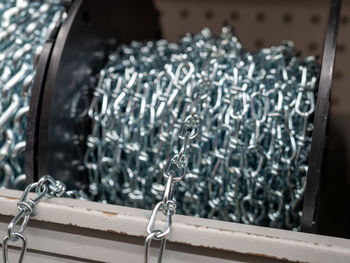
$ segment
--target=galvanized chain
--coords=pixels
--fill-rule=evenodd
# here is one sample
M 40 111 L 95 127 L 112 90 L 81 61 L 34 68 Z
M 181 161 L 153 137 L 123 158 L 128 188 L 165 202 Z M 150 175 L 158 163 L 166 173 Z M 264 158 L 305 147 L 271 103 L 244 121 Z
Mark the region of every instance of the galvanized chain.
M 313 127 L 312 118 L 315 107 L 315 90 L 319 67 L 314 57 L 301 58 L 297 56 L 292 41 L 251 53 L 244 51 L 229 27 L 223 27 L 220 37 L 214 38 L 207 28 L 195 36 L 187 35 L 177 44 L 162 40 L 143 43 L 134 41 L 129 45 L 121 45 L 109 58 L 109 62 L 100 72 L 92 101 L 87 113 L 93 121 L 92 132 L 88 138 L 84 164 L 89 174 L 91 198 L 102 202 L 149 209 L 162 200 L 162 193 L 166 190 L 159 176 L 171 154 L 179 149 L 178 134 L 184 118 L 188 116 L 187 107 L 193 103 L 191 95 L 192 87 L 198 87 L 200 102 L 197 114 L 202 124 L 198 136 L 188 146 L 191 153 L 186 181 L 179 181 L 174 200 L 181 200 L 182 204 L 176 211 L 181 214 L 298 230 Z M 160 236 L 154 232 L 153 237 Z
M 200 129 L 200 119 L 196 112 L 198 105 L 198 96 L 192 95 L 191 99 L 195 96 L 196 99 L 192 100 L 192 103 L 188 105 L 186 112 L 188 111 L 189 115 L 184 119 L 181 131 L 178 136 L 178 140 L 182 140 L 182 144 L 180 149 L 177 154 L 174 154 L 168 159 L 163 172 L 163 176 L 166 180 L 166 185 L 163 196 L 163 200 L 157 203 L 152 213 L 147 229 L 148 235 L 145 241 L 145 250 L 144 261 L 145 263 L 149 262 L 149 252 L 151 243 L 153 239 L 157 240 L 161 240 L 161 244 L 158 256 L 158 262 L 161 263 L 165 248 L 167 235 L 171 232 L 172 216 L 176 211 L 176 202 L 173 198 L 176 183 L 181 181 L 187 173 L 187 167 L 189 158 L 188 149 L 191 142 L 193 140 L 197 137 Z M 157 214 L 160 209 L 166 217 L 167 225 L 165 230 L 154 229 L 154 225 L 156 220 Z M 192 86 L 189 93 L 190 94 L 194 94 L 196 89 Z M 180 82 L 175 79 L 175 85 Z M 183 80 L 181 85 L 187 85 Z M 192 67 L 193 67 L 193 63 L 188 63 Z
M 25 0 L 9 0 L 0 3 L 0 104 L 0 187 L 15 188 L 21 188 L 25 185 L 24 162 L 26 119 L 29 108 L 29 103 L 36 65 L 44 43 L 50 35 L 56 24 L 60 19 L 64 19 L 65 15 L 63 4 L 64 0 L 33 1 Z
M 42 177 L 38 182 L 28 185 L 24 191 L 18 203 L 17 202 L 18 213 L 9 224 L 7 234 L 2 243 L 3 261 L 5 263 L 9 263 L 8 246 L 8 242 L 16 242 L 20 240 L 22 242 L 20 255 L 18 263 L 22 263 L 26 251 L 27 245 L 27 239 L 24 232 L 31 217 L 36 214 L 36 206 L 44 197 L 49 198 L 54 197 L 58 197 L 62 196 L 65 192 L 65 185 L 59 181 L 54 180 L 52 177 L 47 175 Z M 36 197 L 32 199 L 28 198 L 28 194 L 35 189 Z M 19 229 L 14 229 L 21 221 L 23 222 L 19 225 Z

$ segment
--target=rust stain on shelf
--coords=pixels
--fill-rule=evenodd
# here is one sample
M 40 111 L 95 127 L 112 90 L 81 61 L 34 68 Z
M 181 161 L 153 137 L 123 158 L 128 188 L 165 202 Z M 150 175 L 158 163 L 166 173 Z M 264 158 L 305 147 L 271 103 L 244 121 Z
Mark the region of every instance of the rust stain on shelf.
M 119 214 L 118 213 L 110 212 L 99 210 L 92 209 L 90 208 L 86 208 L 86 211 L 91 212 L 97 212 L 102 213 L 102 214 L 107 216 L 108 217 L 115 217 Z
M 184 223 L 185 225 L 192 226 L 197 229 L 207 229 L 216 230 L 221 232 L 225 232 L 231 234 L 243 234 L 250 235 L 254 236 L 267 238 L 274 239 L 281 239 L 280 237 L 257 233 L 246 232 L 234 230 L 224 229 L 220 228 L 216 228 L 208 226 L 203 226 L 194 224 Z M 290 239 L 285 239 L 288 240 Z
M 116 217 L 117 215 L 117 213 L 108 212 L 102 211 L 103 214 L 109 217 Z
M 10 200 L 19 200 L 19 198 L 13 197 L 4 197 L 5 199 Z
M 231 235 L 240 234 L 251 236 L 258 237 L 266 239 L 272 239 L 288 241 L 299 242 L 309 245 L 313 244 L 314 245 L 319 245 L 321 244 L 317 244 L 304 240 L 294 239 L 276 236 L 269 235 L 265 234 L 248 232 L 233 230 L 218 228 L 207 226 L 203 226 L 194 224 L 186 223 L 182 223 L 185 224 L 185 225 L 193 227 L 197 229 L 207 229 L 214 230 L 226 233 Z M 329 244 L 324 244 L 327 246 L 331 247 L 331 245 Z

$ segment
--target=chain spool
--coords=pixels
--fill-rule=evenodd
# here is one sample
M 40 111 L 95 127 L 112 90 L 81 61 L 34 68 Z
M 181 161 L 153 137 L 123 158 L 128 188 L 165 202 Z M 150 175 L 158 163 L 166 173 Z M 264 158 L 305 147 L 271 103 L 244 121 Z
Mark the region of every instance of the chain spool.
M 163 169 L 167 175 L 169 163 L 182 169 L 173 177 L 181 180 L 186 172 L 188 179 L 181 182 L 174 197 L 179 202 L 186 203 L 177 210 L 181 214 L 290 229 L 298 229 L 300 224 L 301 206 L 304 191 L 313 125 L 312 117 L 315 107 L 315 90 L 319 69 L 314 57 L 301 58 L 297 56 L 292 42 L 288 42 L 253 53 L 245 52 L 229 27 L 224 27 L 219 38 L 212 37 L 208 28 L 196 36 L 186 35 L 178 44 L 168 43 L 164 40 L 144 43 L 134 42 L 127 46 L 123 45 L 110 55 L 108 63 L 100 73 L 97 87 L 87 113 L 93 122 L 92 134 L 88 136 L 84 163 L 89 175 L 91 198 L 104 202 L 149 209 L 160 199 L 165 189 L 160 179 Z M 182 130 L 194 123 L 202 123 L 193 134 L 199 133 L 198 139 L 176 151 L 180 140 L 194 139 L 191 133 L 187 139 L 180 135 Z M 185 118 L 192 110 L 197 112 L 196 117 Z M 183 154 L 187 146 L 191 154 Z M 169 156 L 175 149 L 175 157 Z
M 151 6 L 150 10 L 132 16 L 129 21 L 122 10 L 119 17 L 131 22 L 131 28 L 127 36 L 121 28 L 103 28 L 103 26 L 95 26 L 98 20 L 104 21 L 103 16 L 108 20 L 111 16 L 102 4 L 95 4 L 91 1 L 74 1 L 68 17 L 57 36 L 59 45 L 54 47 L 52 52 L 53 56 L 49 58 L 48 69 L 46 73 L 42 88 L 46 89 L 34 94 L 39 94 L 43 99 L 38 106 L 38 110 L 41 114 L 29 116 L 29 120 L 36 124 L 37 132 L 31 142 L 35 145 L 30 161 L 33 166 L 28 165 L 27 173 L 29 182 L 47 172 L 52 174 L 78 189 L 87 190 L 86 172 L 83 162 L 83 152 L 87 148 L 86 143 L 87 133 L 80 133 L 75 131 L 87 129 L 92 123 L 87 119 L 80 119 L 76 116 L 83 116 L 84 110 L 94 96 L 89 88 L 91 83 L 87 81 L 80 82 L 76 77 L 87 80 L 86 76 L 96 73 L 106 60 L 105 51 L 112 50 L 117 45 L 113 36 L 120 36 L 121 42 L 127 42 L 133 39 L 159 39 L 159 25 L 155 21 L 157 17 L 151 5 L 145 4 L 145 6 Z M 79 106 L 76 112 L 68 110 L 70 106 L 81 99 L 75 97 L 79 92 L 86 102 Z M 132 28 L 142 25 L 151 30 L 140 30 L 147 32 L 144 36 L 137 36 L 137 31 Z M 77 50 L 82 51 L 73 64 L 65 58 L 71 57 Z M 130 7 L 128 3 L 121 1 L 115 9 L 126 10 Z M 249 153 L 254 160 L 258 155 L 260 150 L 250 150 Z M 11 169 L 6 165 L 2 167 L 4 174 L 11 174 Z M 9 146 L 12 137 L 11 132 L 6 132 L 6 140 Z M 78 46 L 72 43 L 72 38 L 87 45 Z M 92 32 L 96 34 L 91 38 L 95 41 L 88 41 L 86 36 Z M 86 53 L 93 54 L 92 58 L 86 63 L 81 62 L 87 59 Z M 240 119 L 238 112 L 232 112 L 231 118 Z M 305 111 L 298 107 L 299 113 L 307 115 L 311 108 Z M 23 67 L 19 72 L 19 78 L 27 67 Z M 74 178 L 70 172 L 76 172 L 80 175 Z M 241 96 L 242 105 L 248 97 Z M 67 151 L 72 145 L 77 151 Z M 21 183 L 24 179 L 23 173 L 18 179 Z M 213 208 L 217 203 L 216 199 L 210 204 Z M 57 125 L 51 120 L 58 116 Z M 61 98 L 56 102 L 51 100 L 52 97 Z M 62 70 L 62 64 L 66 65 L 68 70 Z M 279 171 L 278 167 L 273 167 L 272 172 Z M 63 145 L 59 150 L 55 149 L 57 145 Z M 251 202 L 248 197 L 245 201 L 248 205 Z M 65 75 L 66 81 L 62 81 L 62 74 Z M 15 96 L 13 100 L 15 107 L 17 101 Z M 75 153 L 74 159 L 68 153 Z M 186 207 L 186 198 L 184 198 L 184 207 Z M 72 47 L 73 52 L 66 52 Z M 233 196 L 227 195 L 228 201 Z M 108 26 L 111 23 L 100 23 Z M 276 200 L 281 197 L 277 193 Z M 215 210 L 211 216 L 215 218 Z M 300 168 L 306 173 L 305 167 Z M 19 5 L 25 1 L 18 1 Z M 137 25 L 132 24 L 133 19 Z M 21 149 L 19 144 L 17 152 Z M 217 190 L 213 184 L 212 189 Z M 252 143 L 257 138 L 252 138 Z M 270 217 L 275 217 L 273 212 Z M 92 65 L 98 65 L 95 69 Z M 75 83 L 69 86 L 69 82 Z M 68 85 L 69 89 L 63 87 Z M 18 170 L 16 164 L 14 169 Z M 98 40 L 103 40 L 97 44 Z M 235 105 L 239 104 L 239 99 Z M 67 125 L 62 125 L 63 121 Z M 71 146 L 65 149 L 67 145 Z M 302 101 L 303 97 L 298 100 Z M 26 52 L 25 48 L 22 52 Z

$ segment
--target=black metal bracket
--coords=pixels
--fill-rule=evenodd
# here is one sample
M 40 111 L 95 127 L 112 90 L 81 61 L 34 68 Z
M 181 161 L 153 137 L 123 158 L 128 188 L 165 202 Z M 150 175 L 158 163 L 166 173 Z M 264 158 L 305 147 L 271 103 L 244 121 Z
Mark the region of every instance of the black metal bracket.
M 40 119 L 41 107 L 40 107 L 49 64 L 56 39 L 58 33 L 62 23 L 63 12 L 62 12 L 52 31 L 50 35 L 43 46 L 43 48 L 36 66 L 36 72 L 31 93 L 30 108 L 28 114 L 26 133 L 26 138 L 25 161 L 24 167 L 26 176 L 26 183 L 29 184 L 34 181 L 34 175 L 37 174 L 37 147 L 39 122 L 36 120 Z M 65 5 L 65 10 L 69 10 L 70 3 Z
M 312 140 L 306 184 L 303 203 L 303 214 L 301 220 L 301 230 L 304 232 L 308 232 L 317 233 L 320 186 L 324 156 L 327 139 L 327 127 L 329 114 L 330 100 L 330 96 L 332 84 L 332 78 L 335 59 L 337 38 L 339 25 L 341 6 L 341 0 L 331 0 L 330 10 L 327 29 L 323 55 L 317 100 L 314 121 L 314 128 Z

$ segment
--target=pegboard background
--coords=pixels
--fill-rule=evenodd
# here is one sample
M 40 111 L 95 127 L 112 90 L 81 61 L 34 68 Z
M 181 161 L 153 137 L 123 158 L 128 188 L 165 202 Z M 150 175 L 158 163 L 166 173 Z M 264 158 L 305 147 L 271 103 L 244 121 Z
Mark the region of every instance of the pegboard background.
M 233 26 L 244 48 L 251 52 L 260 48 L 278 44 L 283 40 L 292 40 L 302 56 L 313 55 L 321 57 L 323 50 L 324 40 L 329 10 L 329 0 L 303 0 L 286 1 L 268 0 L 193 0 L 155 0 L 155 5 L 159 12 L 163 36 L 170 41 L 176 41 L 187 32 L 196 34 L 204 27 L 209 27 L 214 34 L 219 33 L 224 22 Z M 350 81 L 350 74 L 347 74 L 347 65 L 350 60 L 350 0 L 343 0 L 343 4 L 339 35 L 332 98 L 332 110 L 341 113 L 349 113 L 350 111 L 347 100 L 343 99 L 345 94 L 350 99 L 350 89 L 347 89 L 347 85 Z

